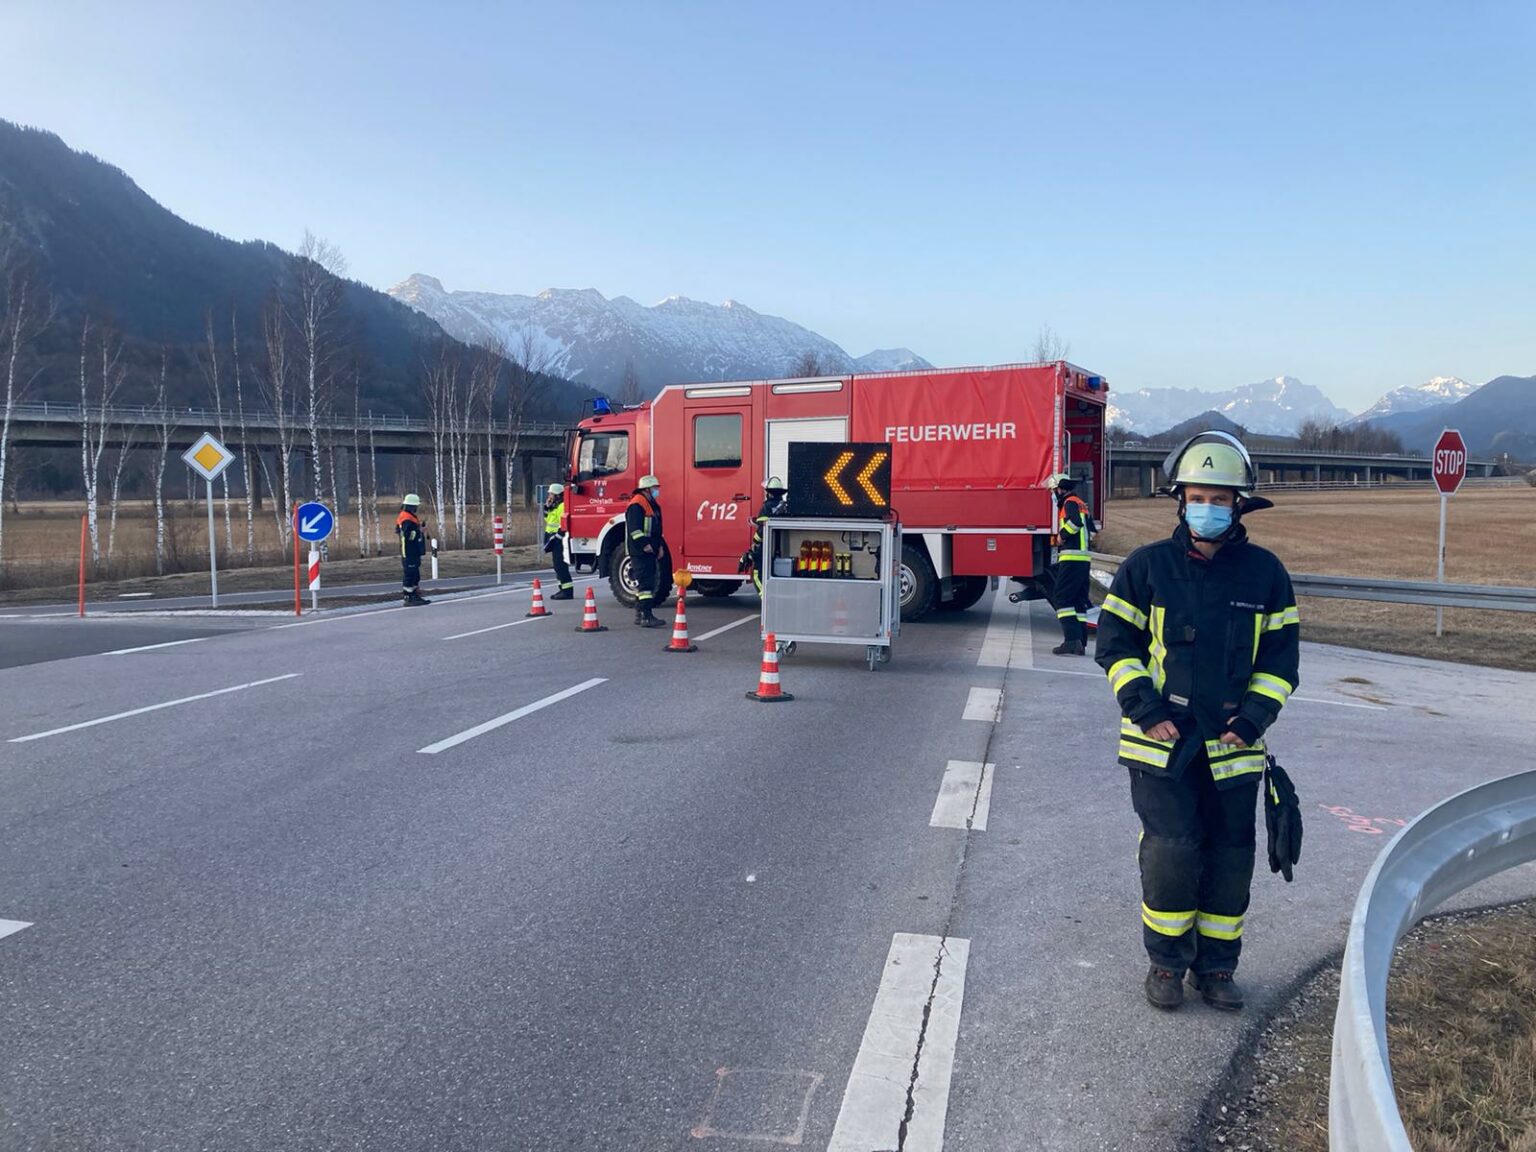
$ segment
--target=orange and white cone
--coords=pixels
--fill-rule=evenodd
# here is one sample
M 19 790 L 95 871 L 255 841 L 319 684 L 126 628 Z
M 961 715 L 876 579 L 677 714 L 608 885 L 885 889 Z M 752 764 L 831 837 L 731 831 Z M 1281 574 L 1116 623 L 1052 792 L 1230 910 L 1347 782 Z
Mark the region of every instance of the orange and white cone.
M 680 587 L 677 594 L 677 608 L 671 641 L 663 650 L 669 653 L 686 653 L 698 651 L 697 646 L 690 643 L 687 626 L 685 602 L 685 590 Z
M 595 595 L 593 589 L 590 585 L 586 590 L 582 625 L 575 630 L 584 633 L 594 633 L 607 631 L 607 627 L 599 625 Z
M 792 701 L 794 696 L 782 691 L 780 684 L 779 659 L 776 637 L 772 632 L 764 636 L 764 646 L 759 685 L 756 691 L 745 693 L 747 698 L 765 702 Z
M 532 585 L 532 598 L 530 610 L 524 616 L 529 617 L 538 617 L 554 615 L 545 606 L 542 595 L 541 585 L 538 578 L 534 578 Z

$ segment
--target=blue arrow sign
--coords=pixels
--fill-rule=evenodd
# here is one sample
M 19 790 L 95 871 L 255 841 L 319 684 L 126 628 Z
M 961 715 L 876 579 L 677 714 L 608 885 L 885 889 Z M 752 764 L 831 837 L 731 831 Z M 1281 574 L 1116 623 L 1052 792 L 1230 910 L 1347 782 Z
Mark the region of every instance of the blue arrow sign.
M 296 514 L 298 536 L 305 541 L 314 542 L 325 540 L 334 530 L 334 515 L 329 508 L 319 502 L 310 502 L 300 505 Z

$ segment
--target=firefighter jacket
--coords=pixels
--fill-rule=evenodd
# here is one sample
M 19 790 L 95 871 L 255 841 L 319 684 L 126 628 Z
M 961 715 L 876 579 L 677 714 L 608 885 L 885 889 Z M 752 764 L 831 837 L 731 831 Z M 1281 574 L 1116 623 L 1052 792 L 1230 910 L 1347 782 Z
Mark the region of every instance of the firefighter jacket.
M 752 546 L 754 553 L 760 557 L 764 537 L 763 533 L 766 522 L 774 515 L 782 515 L 787 503 L 786 496 L 774 497 L 770 496 L 764 500 L 754 521 L 754 528 L 752 538 Z
M 1062 562 L 1091 562 L 1091 535 L 1094 525 L 1087 505 L 1079 496 L 1069 494 L 1061 502 L 1059 523 L 1057 536 L 1059 545 L 1058 560 Z
M 415 563 L 420 561 L 427 549 L 427 541 L 420 521 L 416 515 L 408 510 L 402 509 L 397 518 L 395 530 L 400 539 L 401 555 L 405 561 Z
M 1177 778 L 1203 747 L 1219 788 L 1258 778 L 1266 765 L 1262 736 L 1299 684 L 1299 618 L 1289 574 L 1275 555 L 1249 541 L 1240 523 L 1209 561 L 1195 549 L 1187 526 L 1180 523 L 1170 538 L 1135 550 L 1121 565 L 1101 613 L 1095 659 L 1106 672 L 1122 713 L 1119 759 L 1126 766 Z M 1163 742 L 1146 736 L 1144 730 L 1171 720 L 1181 731 L 1178 741 Z M 1249 746 L 1241 748 L 1219 742 L 1225 731 L 1236 733 Z
M 655 555 L 659 557 L 662 549 L 662 517 L 660 509 L 644 491 L 636 491 L 631 499 L 625 513 L 625 537 L 628 550 L 632 556 L 643 552 L 645 543 L 653 545 Z
M 561 534 L 561 521 L 564 509 L 564 500 L 545 510 L 543 524 L 543 530 L 545 542 Z

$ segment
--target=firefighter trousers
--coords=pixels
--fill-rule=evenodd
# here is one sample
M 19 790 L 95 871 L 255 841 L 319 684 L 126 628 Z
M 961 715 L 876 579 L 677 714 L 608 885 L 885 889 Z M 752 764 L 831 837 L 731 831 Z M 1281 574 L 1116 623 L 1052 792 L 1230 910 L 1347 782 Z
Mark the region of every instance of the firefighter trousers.
M 1191 968 L 1198 973 L 1234 971 L 1238 963 L 1255 859 L 1258 776 L 1225 789 L 1217 789 L 1203 750 L 1177 779 L 1135 769 L 1130 769 L 1132 802 L 1143 829 L 1138 854 L 1143 896 L 1142 915 L 1144 945 L 1153 964 L 1181 974 Z
M 656 554 L 637 551 L 631 554 L 631 569 L 637 589 L 637 609 L 649 609 L 654 599 L 657 581 L 658 563 Z
M 1061 561 L 1057 566 L 1053 590 L 1052 603 L 1063 632 L 1064 641 L 1086 643 L 1087 633 L 1087 614 L 1091 604 L 1089 591 L 1090 581 L 1090 563 L 1082 561 Z
M 549 550 L 552 565 L 561 590 L 572 590 L 574 586 L 571 571 L 564 554 L 563 544 L 557 540 Z
M 417 592 L 420 582 L 421 562 L 419 558 L 414 560 L 402 557 L 402 564 L 403 571 L 402 578 L 402 591 L 407 594 Z

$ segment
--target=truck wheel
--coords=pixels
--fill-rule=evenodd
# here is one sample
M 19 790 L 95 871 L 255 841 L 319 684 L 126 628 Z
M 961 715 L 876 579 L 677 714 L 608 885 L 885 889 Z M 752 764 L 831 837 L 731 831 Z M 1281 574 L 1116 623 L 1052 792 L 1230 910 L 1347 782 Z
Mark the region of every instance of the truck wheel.
M 921 619 L 932 610 L 937 592 L 938 580 L 930 561 L 923 550 L 905 543 L 902 548 L 900 567 L 900 594 L 901 620 L 910 622 Z
M 988 578 L 983 576 L 953 577 L 954 595 L 951 600 L 939 602 L 936 606 L 937 610 L 952 612 L 964 611 L 972 607 L 985 595 L 989 585 Z
M 622 548 L 615 548 L 608 564 L 610 588 L 615 598 L 626 608 L 632 609 L 636 606 L 638 590 L 635 583 L 630 558 Z M 672 591 L 669 563 L 652 602 L 652 609 L 660 608 L 668 599 Z M 664 554 L 663 560 L 669 562 L 671 556 Z
M 721 598 L 730 596 L 738 590 L 741 584 L 731 581 L 707 580 L 695 580 L 691 586 L 691 590 L 697 591 L 701 596 L 711 598 Z

